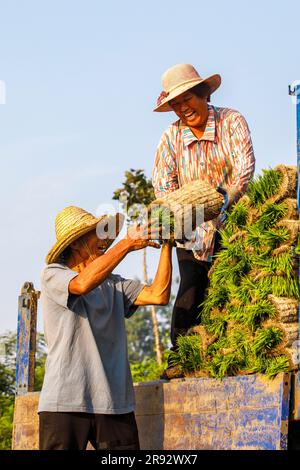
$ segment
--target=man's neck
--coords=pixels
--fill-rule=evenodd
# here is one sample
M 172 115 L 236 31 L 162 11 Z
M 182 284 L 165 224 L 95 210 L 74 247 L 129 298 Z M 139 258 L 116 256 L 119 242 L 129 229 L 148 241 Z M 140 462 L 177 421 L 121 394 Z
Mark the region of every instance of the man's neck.
M 88 259 L 83 259 L 76 256 L 71 256 L 68 260 L 66 264 L 70 269 L 79 273 L 89 264 L 94 261 L 97 257 L 96 254 L 95 256 L 87 258 Z

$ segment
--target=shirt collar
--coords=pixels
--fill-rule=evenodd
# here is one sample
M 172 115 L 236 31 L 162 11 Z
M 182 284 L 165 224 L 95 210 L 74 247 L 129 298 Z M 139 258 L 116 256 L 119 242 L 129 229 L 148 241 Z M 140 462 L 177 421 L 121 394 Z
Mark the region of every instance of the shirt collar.
M 189 127 L 185 125 L 180 121 L 180 126 L 182 133 L 185 146 L 189 146 L 192 142 L 205 140 L 210 141 L 215 141 L 216 133 L 216 126 L 214 108 L 212 105 L 208 105 L 208 117 L 206 125 L 205 130 L 201 138 L 199 139 L 195 136 Z

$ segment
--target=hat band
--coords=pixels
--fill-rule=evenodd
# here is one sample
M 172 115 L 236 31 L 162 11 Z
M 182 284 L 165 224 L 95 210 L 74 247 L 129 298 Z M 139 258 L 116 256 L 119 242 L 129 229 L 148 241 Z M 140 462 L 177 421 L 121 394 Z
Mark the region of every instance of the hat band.
M 183 87 L 188 84 L 196 82 L 200 82 L 204 80 L 199 76 L 199 78 L 195 78 L 187 80 L 176 85 L 172 87 L 168 90 L 165 91 L 169 93 L 170 94 L 174 92 L 174 91 L 182 87 Z

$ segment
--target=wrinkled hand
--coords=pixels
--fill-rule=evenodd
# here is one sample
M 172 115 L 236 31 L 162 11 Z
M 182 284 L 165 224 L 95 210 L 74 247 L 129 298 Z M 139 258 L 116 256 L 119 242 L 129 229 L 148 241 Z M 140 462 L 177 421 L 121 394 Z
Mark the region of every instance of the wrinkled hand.
M 161 228 L 155 228 L 151 227 L 151 223 L 149 220 L 148 224 L 143 225 L 139 226 L 138 224 L 134 224 L 128 229 L 127 234 L 127 239 L 129 243 L 131 251 L 135 251 L 150 246 L 156 248 L 160 248 L 161 244 L 152 240 L 157 238 L 161 231 Z

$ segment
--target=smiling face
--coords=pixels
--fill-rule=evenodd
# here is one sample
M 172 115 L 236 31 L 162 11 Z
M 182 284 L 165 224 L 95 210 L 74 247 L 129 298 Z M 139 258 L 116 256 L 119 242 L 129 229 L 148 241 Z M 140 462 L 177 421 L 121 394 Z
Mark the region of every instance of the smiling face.
M 70 248 L 71 252 L 70 255 L 70 259 L 72 266 L 82 263 L 88 263 L 99 257 L 103 255 L 110 245 L 112 241 L 111 239 L 99 239 L 97 235 L 96 230 L 92 230 L 78 239 L 71 243 Z
M 99 239 L 97 235 L 95 230 L 93 230 L 85 235 L 78 240 L 82 242 L 82 246 L 93 255 L 99 256 L 103 255 L 108 248 L 111 243 L 111 239 Z
M 192 128 L 204 129 L 207 121 L 208 116 L 208 112 L 207 97 L 200 97 L 190 91 L 188 91 L 169 101 L 171 107 L 184 124 Z

